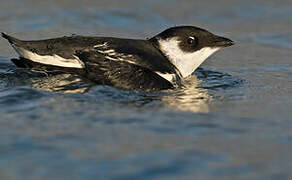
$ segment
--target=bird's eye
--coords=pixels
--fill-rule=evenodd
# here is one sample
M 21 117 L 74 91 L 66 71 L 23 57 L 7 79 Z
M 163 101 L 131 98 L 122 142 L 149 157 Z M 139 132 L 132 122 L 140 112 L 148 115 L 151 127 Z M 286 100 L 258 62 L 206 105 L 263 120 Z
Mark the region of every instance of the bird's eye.
M 195 45 L 197 42 L 196 38 L 191 36 L 191 38 L 190 36 L 187 40 L 187 43 L 191 45 Z

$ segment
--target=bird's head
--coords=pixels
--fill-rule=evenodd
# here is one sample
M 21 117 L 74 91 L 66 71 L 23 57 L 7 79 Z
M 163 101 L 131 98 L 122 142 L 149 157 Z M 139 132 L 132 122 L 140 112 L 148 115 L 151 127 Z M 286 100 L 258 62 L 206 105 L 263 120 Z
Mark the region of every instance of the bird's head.
M 180 26 L 178 27 L 173 27 L 166 30 L 161 33 L 150 39 L 150 41 L 155 43 L 160 50 L 168 59 L 180 72 L 183 77 L 186 77 L 193 73 L 195 69 L 199 67 L 207 58 L 215 52 L 224 47 L 232 46 L 234 43 L 232 40 L 212 34 L 206 30 L 197 27 L 189 26 Z

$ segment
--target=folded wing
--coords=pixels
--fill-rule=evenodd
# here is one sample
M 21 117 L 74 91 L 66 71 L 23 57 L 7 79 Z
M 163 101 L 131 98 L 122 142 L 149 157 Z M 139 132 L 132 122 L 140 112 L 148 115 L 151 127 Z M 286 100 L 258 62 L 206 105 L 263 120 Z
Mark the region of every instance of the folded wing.
M 148 68 L 124 61 L 115 61 L 105 58 L 99 53 L 95 51 L 80 51 L 76 53 L 76 56 L 80 58 L 84 63 L 86 71 L 86 77 L 91 80 L 99 84 L 107 85 L 116 87 L 124 89 L 132 89 L 155 90 L 160 90 L 173 88 L 173 85 L 168 81 L 163 78 Z

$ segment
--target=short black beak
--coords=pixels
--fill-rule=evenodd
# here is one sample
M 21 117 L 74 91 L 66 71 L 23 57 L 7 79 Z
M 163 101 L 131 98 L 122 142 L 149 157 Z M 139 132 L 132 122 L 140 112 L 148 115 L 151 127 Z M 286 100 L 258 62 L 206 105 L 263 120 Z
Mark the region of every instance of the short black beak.
M 214 39 L 214 40 L 212 44 L 213 46 L 218 47 L 226 47 L 231 46 L 235 44 L 235 42 L 227 38 L 222 37 L 218 36 Z

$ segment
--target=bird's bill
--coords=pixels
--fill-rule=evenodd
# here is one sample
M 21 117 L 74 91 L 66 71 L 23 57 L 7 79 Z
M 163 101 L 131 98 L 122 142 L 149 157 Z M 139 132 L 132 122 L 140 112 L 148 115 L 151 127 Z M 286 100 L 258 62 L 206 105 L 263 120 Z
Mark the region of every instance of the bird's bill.
M 224 37 L 216 36 L 216 37 L 212 43 L 211 46 L 216 47 L 226 47 L 231 46 L 235 44 L 235 42 L 229 39 Z

